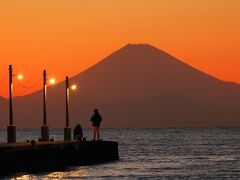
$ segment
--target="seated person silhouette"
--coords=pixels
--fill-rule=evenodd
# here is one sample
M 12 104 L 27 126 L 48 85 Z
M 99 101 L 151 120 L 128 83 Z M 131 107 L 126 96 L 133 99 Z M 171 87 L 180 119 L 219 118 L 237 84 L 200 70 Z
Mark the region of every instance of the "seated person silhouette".
M 74 129 L 74 140 L 81 141 L 82 141 L 83 136 L 82 129 L 81 125 L 79 124 L 78 123 Z

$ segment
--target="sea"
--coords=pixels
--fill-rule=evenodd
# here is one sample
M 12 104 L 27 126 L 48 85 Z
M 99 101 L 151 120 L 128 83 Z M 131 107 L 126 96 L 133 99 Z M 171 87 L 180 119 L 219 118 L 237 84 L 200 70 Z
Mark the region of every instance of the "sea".
M 36 174 L 30 174 L 23 172 L 4 178 L 7 179 L 218 179 L 240 179 L 240 128 L 201 128 L 197 129 L 185 128 L 182 129 L 174 128 L 168 129 L 101 129 L 101 139 L 108 140 L 118 141 L 119 145 L 119 150 L 120 160 L 108 163 L 86 166 L 69 167 L 68 169 L 58 172 L 47 172 Z M 17 141 L 36 140 L 40 137 L 40 130 L 17 130 Z M 50 135 L 56 140 L 63 140 L 63 129 L 52 129 Z M 92 133 L 90 129 L 83 129 L 84 136 L 89 140 L 92 140 Z M 6 130 L 0 130 L 0 142 L 6 142 Z

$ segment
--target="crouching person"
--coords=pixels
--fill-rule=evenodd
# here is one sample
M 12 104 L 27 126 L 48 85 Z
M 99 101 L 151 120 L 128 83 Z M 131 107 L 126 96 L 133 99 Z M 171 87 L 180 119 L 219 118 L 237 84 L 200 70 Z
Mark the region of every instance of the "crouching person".
M 79 124 L 78 123 L 74 129 L 74 140 L 81 141 L 82 141 L 83 136 L 82 129 L 81 125 Z

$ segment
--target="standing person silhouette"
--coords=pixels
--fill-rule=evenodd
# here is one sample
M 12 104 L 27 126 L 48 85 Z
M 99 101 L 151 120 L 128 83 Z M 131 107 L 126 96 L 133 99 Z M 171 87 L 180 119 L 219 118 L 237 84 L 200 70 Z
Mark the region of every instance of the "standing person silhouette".
M 99 130 L 100 128 L 100 124 L 102 120 L 102 118 L 98 111 L 98 109 L 94 109 L 93 113 L 94 111 L 94 113 L 91 118 L 90 121 L 92 122 L 93 130 L 93 138 L 94 142 L 95 140 L 99 140 L 100 136 Z

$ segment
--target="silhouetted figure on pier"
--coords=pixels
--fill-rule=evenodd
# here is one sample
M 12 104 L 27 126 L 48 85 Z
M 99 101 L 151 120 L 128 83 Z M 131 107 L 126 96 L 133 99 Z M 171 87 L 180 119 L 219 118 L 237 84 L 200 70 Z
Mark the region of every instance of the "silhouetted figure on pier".
M 93 113 L 94 111 L 94 113 L 91 118 L 90 121 L 92 122 L 93 130 L 93 140 L 99 140 L 100 136 L 99 129 L 100 131 L 100 124 L 102 120 L 102 118 L 98 111 L 98 109 L 94 109 Z
M 82 129 L 81 125 L 79 124 L 78 123 L 74 129 L 74 140 L 76 140 L 81 141 L 83 136 Z

